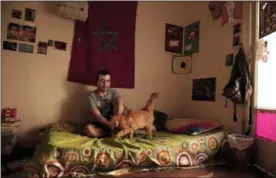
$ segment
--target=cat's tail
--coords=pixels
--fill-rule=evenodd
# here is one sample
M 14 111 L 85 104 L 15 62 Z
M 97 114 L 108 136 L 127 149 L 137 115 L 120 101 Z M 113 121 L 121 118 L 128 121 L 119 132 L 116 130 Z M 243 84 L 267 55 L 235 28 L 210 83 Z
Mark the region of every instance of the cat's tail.
M 157 98 L 159 97 L 159 93 L 157 92 L 155 92 L 151 94 L 150 98 L 147 103 L 144 109 L 150 112 L 153 112 L 156 102 Z

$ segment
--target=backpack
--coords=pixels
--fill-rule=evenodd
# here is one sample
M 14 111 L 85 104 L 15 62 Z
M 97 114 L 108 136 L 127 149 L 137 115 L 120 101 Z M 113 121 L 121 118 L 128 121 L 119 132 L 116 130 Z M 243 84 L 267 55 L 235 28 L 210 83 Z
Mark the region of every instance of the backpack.
M 249 70 L 249 66 L 246 59 L 246 56 L 241 46 L 238 53 L 235 57 L 235 62 L 231 72 L 231 77 L 229 81 L 223 90 L 222 96 L 226 97 L 226 98 L 231 100 L 234 104 L 234 116 L 233 120 L 237 122 L 236 109 L 236 104 L 245 104 L 248 100 L 252 93 L 252 85 L 251 78 Z

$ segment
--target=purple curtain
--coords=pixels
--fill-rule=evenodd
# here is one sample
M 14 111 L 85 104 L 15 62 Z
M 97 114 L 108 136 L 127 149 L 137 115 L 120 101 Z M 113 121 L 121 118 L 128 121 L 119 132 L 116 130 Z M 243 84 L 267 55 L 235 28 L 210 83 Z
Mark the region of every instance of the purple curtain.
M 134 54 L 135 50 L 135 30 L 136 18 L 137 2 L 129 1 L 112 2 L 102 1 L 89 2 L 89 11 L 88 20 L 85 22 L 76 21 L 75 26 L 71 58 L 68 73 L 68 81 L 80 83 L 88 85 L 96 85 L 96 74 L 100 69 L 108 69 L 112 76 L 112 87 L 119 88 L 134 88 L 135 60 Z

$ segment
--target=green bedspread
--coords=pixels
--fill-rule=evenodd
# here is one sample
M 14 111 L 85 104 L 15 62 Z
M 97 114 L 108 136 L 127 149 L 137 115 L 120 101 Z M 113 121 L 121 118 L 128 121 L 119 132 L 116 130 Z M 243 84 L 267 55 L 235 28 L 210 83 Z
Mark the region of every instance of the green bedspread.
M 51 175 L 58 176 L 63 176 L 72 174 L 78 172 L 86 173 L 97 172 L 104 172 L 125 167 L 134 166 L 182 166 L 192 166 L 197 165 L 206 160 L 210 157 L 217 153 L 225 137 L 225 133 L 221 130 L 214 131 L 195 136 L 191 136 L 179 134 L 173 134 L 165 132 L 157 132 L 155 137 L 150 140 L 141 135 L 136 136 L 133 142 L 126 138 L 115 140 L 110 138 L 98 139 L 93 139 L 80 135 L 62 132 L 53 132 L 49 134 L 37 148 L 33 160 L 25 166 L 26 170 L 33 175 L 37 175 L 40 177 L 43 175 L 47 177 Z

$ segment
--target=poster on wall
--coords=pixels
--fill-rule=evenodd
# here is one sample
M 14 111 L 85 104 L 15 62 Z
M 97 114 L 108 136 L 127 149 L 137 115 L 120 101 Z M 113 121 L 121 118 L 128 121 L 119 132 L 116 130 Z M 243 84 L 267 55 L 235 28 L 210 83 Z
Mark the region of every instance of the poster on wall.
M 29 53 L 33 53 L 33 45 L 27 44 L 21 44 L 23 43 L 19 44 L 19 50 L 17 51 L 22 52 Z
M 38 45 L 37 53 L 39 54 L 43 54 L 46 55 L 47 53 L 48 43 L 46 42 L 39 42 Z
M 259 10 L 259 22 L 260 26 L 259 31 L 259 38 L 263 38 L 263 37 L 268 35 L 276 31 L 276 3 L 272 1 L 271 2 L 267 1 L 260 1 Z
M 22 11 L 14 9 L 12 11 L 12 18 L 21 19 L 22 17 Z
M 7 39 L 14 40 L 16 40 L 28 42 L 33 42 L 33 44 L 36 40 L 36 27 L 35 27 L 24 25 L 14 23 L 10 23 L 8 26 L 7 37 Z
M 216 78 L 212 77 L 213 78 L 209 78 L 195 79 L 193 80 L 192 93 L 192 100 L 199 101 L 215 101 L 216 87 Z
M 165 36 L 165 50 L 166 52 L 170 52 L 180 54 L 182 54 L 183 50 L 183 27 L 166 23 L 165 31 L 166 29 Z
M 35 20 L 35 12 L 37 12 L 33 9 L 26 8 L 25 11 L 25 20 L 28 21 L 34 22 Z
M 200 22 L 198 21 L 186 26 L 184 30 L 184 56 L 190 56 L 194 54 L 195 53 L 199 53 L 199 45 L 200 31 L 199 33 L 200 27 Z
M 13 42 L 5 41 L 3 43 L 3 48 L 4 50 L 17 51 L 17 43 Z

